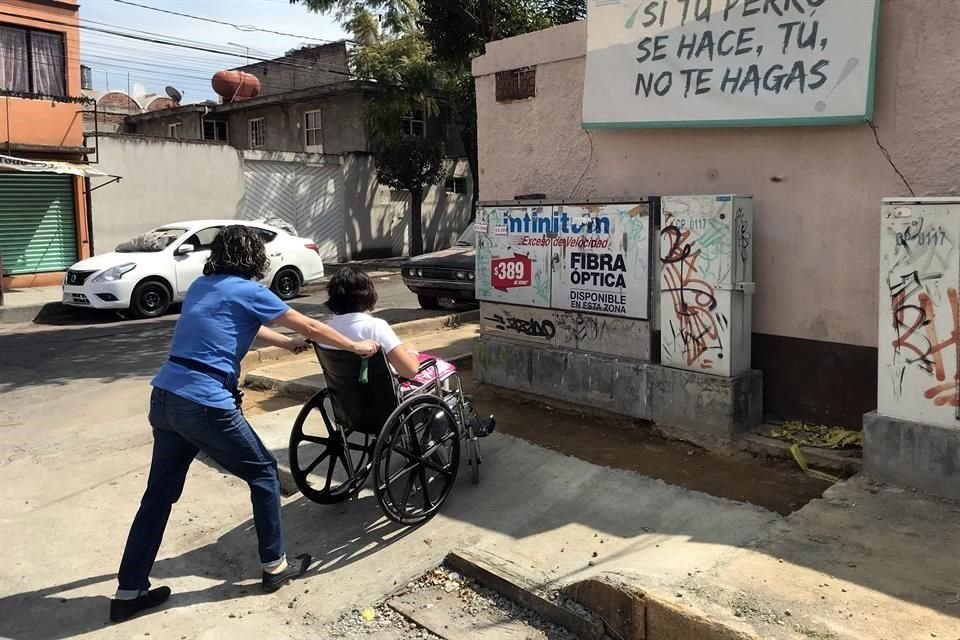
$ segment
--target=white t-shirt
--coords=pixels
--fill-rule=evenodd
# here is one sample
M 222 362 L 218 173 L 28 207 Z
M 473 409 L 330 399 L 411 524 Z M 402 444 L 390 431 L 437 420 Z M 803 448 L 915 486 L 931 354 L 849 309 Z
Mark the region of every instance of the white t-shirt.
M 384 353 L 388 354 L 399 346 L 402 342 L 387 322 L 364 313 L 348 313 L 350 314 L 336 315 L 325 323 L 349 339 L 354 341 L 371 340 L 379 344 Z

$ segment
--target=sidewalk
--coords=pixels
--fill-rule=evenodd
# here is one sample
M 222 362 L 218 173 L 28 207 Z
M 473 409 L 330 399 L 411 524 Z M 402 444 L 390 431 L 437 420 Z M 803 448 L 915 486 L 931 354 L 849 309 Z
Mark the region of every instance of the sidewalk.
M 11 323 L 28 322 L 32 321 L 45 310 L 50 311 L 59 311 L 61 307 L 62 287 L 56 286 L 54 287 L 44 287 L 4 290 L 4 303 L 0 308 L 0 323 L 5 324 Z
M 414 536 L 446 551 L 465 548 L 497 558 L 512 570 L 548 592 L 597 576 L 620 586 L 624 594 L 642 594 L 649 608 L 663 601 L 691 616 L 703 619 L 711 634 L 673 635 L 677 640 L 721 639 L 788 640 L 908 640 L 932 638 L 960 638 L 960 504 L 876 484 L 860 475 L 831 487 L 822 495 L 785 517 L 753 505 L 713 497 L 629 472 L 596 466 L 579 459 L 551 453 L 500 432 L 485 441 L 485 462 L 480 488 L 459 487 L 450 507 Z M 258 382 L 302 397 L 324 384 L 315 363 L 302 360 L 274 365 L 251 374 Z M 296 492 L 285 463 L 286 438 L 300 407 L 250 418 L 282 463 L 285 489 Z M 558 428 L 552 412 L 539 424 L 530 424 L 532 408 L 517 412 L 507 393 L 496 400 L 484 393 L 476 398 L 479 412 L 495 412 L 507 432 L 512 419 L 525 420 L 523 432 Z M 465 350 L 475 332 L 474 326 L 424 336 L 421 348 L 446 357 Z M 378 554 L 381 568 L 403 556 L 394 548 Z M 766 483 L 770 480 L 758 468 L 753 483 Z M 698 458 L 690 458 L 689 467 L 704 467 Z M 399 545 L 419 556 L 416 544 Z M 367 489 L 360 501 L 373 499 Z
M 316 564 L 302 580 L 274 594 L 260 593 L 256 539 L 246 485 L 199 458 L 173 511 L 152 579 L 173 589 L 173 598 L 159 610 L 119 626 L 106 624 L 109 599 L 128 526 L 142 495 L 152 448 L 141 382 L 119 381 L 127 399 L 96 393 L 97 405 L 81 411 L 58 396 L 47 399 L 44 411 L 60 410 L 41 430 L 23 420 L 3 426 L 6 449 L 0 463 L 0 532 L 6 553 L 0 567 L 0 637 L 23 640 L 76 637 L 117 640 L 129 638 L 322 638 L 323 624 L 371 605 L 440 563 L 452 551 L 466 550 L 496 558 L 532 583 L 552 591 L 591 577 L 604 577 L 642 595 L 648 630 L 664 605 L 709 621 L 709 635 L 697 635 L 678 625 L 647 640 L 960 640 L 960 505 L 852 478 L 784 516 L 758 506 L 685 488 L 695 481 L 710 492 L 719 472 L 694 449 L 665 459 L 664 447 L 649 447 L 641 461 L 668 467 L 670 482 L 578 458 L 581 451 L 550 450 L 504 433 L 520 425 L 529 430 L 583 432 L 599 451 L 619 452 L 620 442 L 591 423 L 604 417 L 558 416 L 561 411 L 510 397 L 478 393 L 477 410 L 498 414 L 498 432 L 482 441 L 484 460 L 480 485 L 471 485 L 467 465 L 438 517 L 417 528 L 398 527 L 385 520 L 368 485 L 353 503 L 319 506 L 298 495 L 283 500 L 283 528 L 290 553 L 312 553 Z M 455 355 L 469 339 L 470 326 L 406 340 L 419 349 Z M 269 446 L 279 458 L 285 451 L 292 417 L 249 414 L 258 430 L 271 420 L 278 425 Z M 748 484 L 770 487 L 769 477 L 758 467 Z

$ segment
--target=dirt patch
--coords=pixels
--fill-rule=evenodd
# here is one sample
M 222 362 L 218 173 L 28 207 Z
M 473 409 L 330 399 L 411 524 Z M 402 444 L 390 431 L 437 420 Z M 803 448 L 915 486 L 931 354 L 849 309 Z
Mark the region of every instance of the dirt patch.
M 576 640 L 577 636 L 568 630 L 549 622 L 498 593 L 489 589 L 445 566 L 440 566 L 406 585 L 406 588 L 386 601 L 365 609 L 357 609 L 340 617 L 337 621 L 326 626 L 322 637 L 338 638 L 348 640 L 370 639 L 375 640 L 502 640 L 506 638 L 521 640 Z M 564 597 L 557 591 L 553 597 Z
M 481 415 L 496 414 L 498 431 L 594 464 L 632 471 L 673 484 L 719 497 L 758 505 L 782 515 L 788 515 L 822 494 L 831 484 L 808 477 L 791 463 L 760 459 L 747 454 L 720 455 L 684 442 L 666 439 L 654 433 L 647 423 L 611 414 L 598 415 L 561 408 L 505 390 L 484 385 L 475 387 L 472 380 L 472 371 L 461 369 L 465 392 L 474 396 L 475 407 Z
M 243 408 L 245 415 L 249 416 L 258 415 L 278 411 L 295 406 L 301 406 L 303 402 L 295 399 L 279 395 L 274 391 L 264 391 L 252 389 L 244 389 Z

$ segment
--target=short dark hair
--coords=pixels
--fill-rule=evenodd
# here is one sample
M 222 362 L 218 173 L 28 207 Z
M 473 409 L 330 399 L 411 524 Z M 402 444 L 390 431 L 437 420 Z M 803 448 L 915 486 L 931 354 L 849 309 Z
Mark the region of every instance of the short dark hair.
M 204 275 L 232 275 L 253 280 L 260 280 L 264 278 L 269 268 L 270 262 L 267 257 L 263 241 L 253 228 L 242 225 L 230 225 L 223 228 L 211 244 L 211 253 L 204 266 Z
M 333 275 L 327 285 L 328 300 L 326 304 L 332 313 L 339 315 L 350 313 L 361 313 L 373 310 L 378 300 L 378 296 L 373 281 L 364 271 L 348 266 L 340 269 Z

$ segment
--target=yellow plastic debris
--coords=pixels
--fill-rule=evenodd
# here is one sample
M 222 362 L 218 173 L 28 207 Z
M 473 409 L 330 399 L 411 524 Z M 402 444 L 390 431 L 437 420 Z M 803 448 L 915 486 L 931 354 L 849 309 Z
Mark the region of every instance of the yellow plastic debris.
M 361 616 L 364 621 L 370 622 L 376 618 L 376 612 L 371 608 L 366 608 L 361 612 Z
M 790 450 L 794 458 L 803 471 L 810 477 L 830 482 L 841 482 L 842 478 L 810 469 L 803 454 L 801 447 L 806 446 L 829 449 L 851 448 L 862 447 L 864 435 L 860 432 L 846 430 L 838 427 L 833 428 L 822 425 L 816 425 L 795 421 L 787 421 L 780 428 L 772 430 L 769 436 L 792 443 Z

